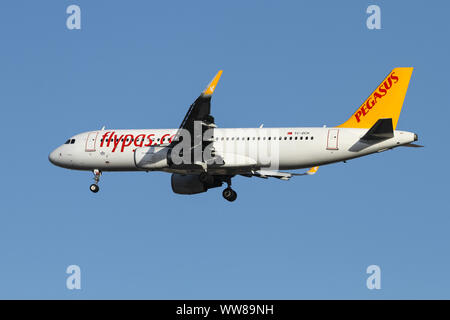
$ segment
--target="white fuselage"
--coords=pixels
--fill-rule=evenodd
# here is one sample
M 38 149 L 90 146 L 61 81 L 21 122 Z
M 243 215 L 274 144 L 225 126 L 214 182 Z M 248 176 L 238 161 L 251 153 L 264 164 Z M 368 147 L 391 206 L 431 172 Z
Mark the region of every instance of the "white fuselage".
M 231 129 L 219 128 L 214 129 L 213 145 L 216 154 L 222 156 L 223 164 L 211 170 L 216 174 L 227 174 L 230 170 L 239 171 L 239 168 L 251 168 L 256 170 L 270 167 L 280 169 L 299 169 L 342 161 L 385 150 L 413 142 L 417 139 L 414 133 L 403 131 L 394 131 L 394 137 L 376 142 L 365 142 L 360 139 L 369 129 L 337 128 L 304 128 L 235 128 Z M 167 146 L 178 129 L 145 129 L 141 130 L 103 130 L 87 132 L 76 135 L 52 152 L 49 156 L 50 162 L 65 168 L 81 170 L 119 171 L 136 171 L 149 170 L 138 166 L 135 159 L 135 152 L 154 146 Z M 162 167 L 157 169 L 150 169 L 171 172 L 184 172 L 181 170 Z

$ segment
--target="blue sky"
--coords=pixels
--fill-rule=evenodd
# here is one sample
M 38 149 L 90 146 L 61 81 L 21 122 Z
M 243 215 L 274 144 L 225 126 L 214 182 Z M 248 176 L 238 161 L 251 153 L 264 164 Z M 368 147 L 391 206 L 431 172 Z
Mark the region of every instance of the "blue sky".
M 0 2 L 0 92 L 2 151 L 2 174 L 0 212 L 0 298 L 123 299 L 333 299 L 450 298 L 449 214 L 447 161 L 450 155 L 447 138 L 449 111 L 449 4 L 445 2 L 377 1 L 188 1 L 6 1 Z M 219 127 L 306 126 L 336 125 L 346 120 L 392 68 L 402 66 L 415 67 L 397 129 L 418 132 L 423 149 L 404 148 L 321 168 L 314 177 L 297 177 L 288 182 L 239 177 L 232 182 L 239 195 L 235 203 L 224 202 L 219 188 L 191 197 L 172 194 L 169 175 L 161 173 L 104 173 L 99 194 L 90 193 L 91 173 L 65 170 L 49 164 L 47 154 L 75 133 L 102 128 L 177 128 L 189 106 L 219 69 L 225 70 L 213 98 L 212 111 Z M 66 290 L 66 267 L 73 264 L 81 266 L 82 290 Z M 82 30 L 66 29 L 66 8 L 73 3 L 81 6 Z M 366 8 L 371 4 L 380 5 L 382 30 L 366 29 Z M 366 289 L 366 267 L 373 264 L 381 266 L 381 290 Z

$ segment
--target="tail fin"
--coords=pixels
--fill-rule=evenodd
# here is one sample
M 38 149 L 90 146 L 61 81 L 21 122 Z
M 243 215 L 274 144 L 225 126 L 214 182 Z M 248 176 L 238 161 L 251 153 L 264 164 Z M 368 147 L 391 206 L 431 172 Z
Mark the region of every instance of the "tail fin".
M 392 118 L 393 129 L 395 130 L 401 110 L 413 69 L 411 66 L 407 68 L 394 68 L 384 80 L 361 106 L 357 110 L 346 122 L 338 126 L 344 128 L 370 128 L 381 118 Z

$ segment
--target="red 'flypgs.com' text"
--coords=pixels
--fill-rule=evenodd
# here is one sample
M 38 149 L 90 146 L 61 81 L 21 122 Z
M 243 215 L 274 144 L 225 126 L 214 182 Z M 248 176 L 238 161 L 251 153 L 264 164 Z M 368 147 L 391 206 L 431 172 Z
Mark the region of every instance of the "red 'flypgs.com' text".
M 161 136 L 161 138 L 156 139 L 155 134 L 137 134 L 135 138 L 133 134 L 126 134 L 118 135 L 113 132 L 108 131 L 102 136 L 101 140 L 100 147 L 113 147 L 112 152 L 116 152 L 114 151 L 119 150 L 124 153 L 124 149 L 131 146 L 136 147 L 147 147 L 165 143 L 167 139 L 167 143 L 171 143 L 173 138 L 176 134 L 165 134 Z

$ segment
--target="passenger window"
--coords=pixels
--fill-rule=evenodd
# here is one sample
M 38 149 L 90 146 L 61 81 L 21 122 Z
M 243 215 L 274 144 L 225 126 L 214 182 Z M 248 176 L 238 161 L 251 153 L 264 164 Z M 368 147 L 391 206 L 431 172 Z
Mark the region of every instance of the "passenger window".
M 300 140 L 303 140 L 303 137 L 300 137 Z
M 292 137 L 289 137 L 289 140 L 292 140 Z
M 308 136 L 307 137 L 306 135 L 305 140 L 308 140 Z
M 311 137 L 311 140 L 315 139 L 313 138 L 315 137 Z

